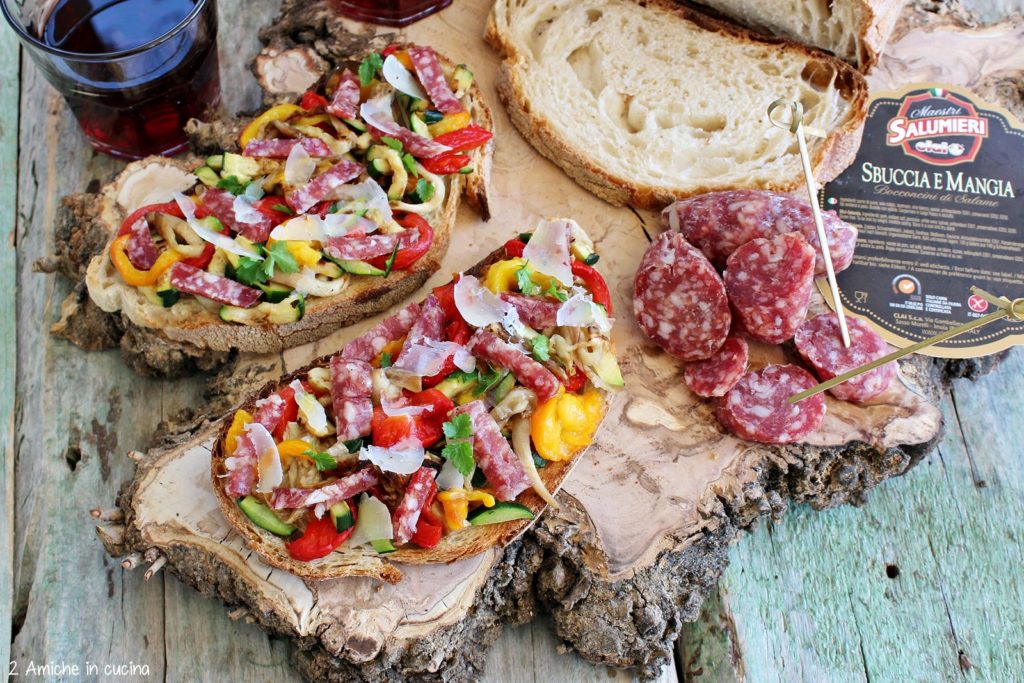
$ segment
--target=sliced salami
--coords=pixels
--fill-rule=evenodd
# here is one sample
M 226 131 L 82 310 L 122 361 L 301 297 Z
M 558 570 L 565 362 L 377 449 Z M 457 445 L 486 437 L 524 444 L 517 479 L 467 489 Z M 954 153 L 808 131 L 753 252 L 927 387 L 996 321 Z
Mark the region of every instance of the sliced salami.
M 331 156 L 331 151 L 323 141 L 315 138 L 299 138 L 295 139 L 280 138 L 276 139 L 259 139 L 250 141 L 246 146 L 243 152 L 243 156 L 279 159 L 287 159 L 293 148 L 300 145 L 310 157 L 324 158 Z
M 285 410 L 286 405 L 284 400 L 279 394 L 274 393 L 256 402 L 256 409 L 253 415 L 252 422 L 262 425 L 267 431 L 273 433 L 280 422 Z
M 224 466 L 228 473 L 225 489 L 230 496 L 237 498 L 243 497 L 250 494 L 256 482 L 258 456 L 251 440 L 247 435 L 240 435 L 236 440 L 236 445 L 233 454 L 225 459 Z
M 464 108 L 451 89 L 446 79 L 440 62 L 434 50 L 429 47 L 416 46 L 408 48 L 408 53 L 413 63 L 417 76 L 427 92 L 435 108 L 439 111 L 446 114 L 453 114 L 463 112 Z
M 148 221 L 145 217 L 140 217 L 131 227 L 131 236 L 125 246 L 125 252 L 129 260 L 134 267 L 141 270 L 149 270 L 159 257 L 160 251 L 154 242 Z
M 794 338 L 796 348 L 821 381 L 826 381 L 886 355 L 892 351 L 881 336 L 863 320 L 847 316 L 847 325 L 851 344 L 849 348 L 844 347 L 836 314 L 829 312 L 818 315 L 802 324 Z M 839 400 L 857 402 L 865 402 L 877 397 L 888 389 L 897 374 L 898 365 L 893 361 L 851 379 L 832 388 L 828 391 Z
M 170 284 L 180 291 L 199 296 L 224 304 L 246 308 L 256 305 L 261 295 L 260 290 L 249 287 L 224 277 L 207 272 L 181 262 L 177 262 L 170 269 Z
M 449 147 L 417 134 L 411 130 L 403 127 L 396 122 L 392 110 L 392 96 L 381 96 L 362 104 L 360 108 L 360 116 L 367 122 L 371 135 L 376 139 L 386 136 L 394 138 L 402 142 L 404 149 L 416 157 L 423 158 L 430 158 L 451 151 Z
M 478 329 L 466 345 L 468 351 L 475 356 L 494 365 L 508 370 L 525 386 L 533 390 L 541 402 L 547 401 L 558 393 L 561 384 L 555 375 L 541 364 L 528 356 L 522 351 L 501 339 L 494 334 L 484 329 Z
M 561 304 L 538 297 L 528 297 L 507 292 L 500 295 L 501 299 L 513 305 L 518 313 L 521 321 L 530 327 L 539 330 L 555 326 L 557 322 L 557 315 Z
M 687 363 L 684 372 L 684 381 L 687 387 L 696 394 L 706 398 L 723 396 L 736 385 L 745 372 L 749 359 L 749 349 L 746 340 L 739 336 L 730 335 L 720 349 L 709 359 Z
M 666 232 L 653 241 L 642 259 L 634 281 L 634 312 L 639 325 L 646 335 L 669 354 L 683 361 L 703 360 L 711 357 L 721 348 L 728 335 L 732 318 L 722 280 L 706 257 L 677 233 Z
M 358 114 L 360 95 L 360 89 L 358 77 L 352 71 L 345 69 L 341 73 L 339 82 L 326 109 L 327 112 L 343 119 L 356 119 Z
M 278 488 L 271 495 L 271 508 L 276 509 L 295 509 L 315 506 L 315 515 L 320 518 L 324 511 L 333 505 L 366 491 L 379 482 L 379 476 L 375 469 L 367 468 L 346 476 L 327 485 L 317 488 Z
M 457 407 L 452 414 L 468 414 L 472 423 L 473 435 L 473 449 L 475 462 L 487 479 L 488 487 L 492 489 L 496 498 L 503 501 L 514 500 L 516 496 L 530 486 L 527 475 L 496 422 L 482 400 L 477 400 Z
M 347 360 L 336 354 L 330 361 L 331 377 L 331 395 L 337 436 L 340 441 L 348 441 L 370 434 L 373 410 L 372 397 L 372 369 L 368 362 L 357 360 Z
M 398 233 L 380 234 L 363 236 L 347 235 L 328 238 L 325 248 L 325 252 L 334 258 L 344 260 L 364 260 L 392 254 L 397 244 L 399 249 L 407 249 L 419 241 L 419 233 L 415 230 L 404 230 Z
M 396 545 L 407 543 L 415 533 L 422 510 L 432 494 L 436 489 L 435 472 L 432 468 L 422 467 L 411 475 L 401 501 L 392 516 L 394 536 L 393 540 Z
M 818 384 L 813 376 L 805 370 L 794 365 L 770 365 L 759 371 L 748 373 L 719 401 L 716 414 L 721 424 L 734 435 L 747 440 L 772 444 L 783 444 L 797 442 L 820 427 L 825 415 L 825 403 L 821 393 L 797 403 L 788 403 L 789 397 Z
M 729 299 L 746 332 L 754 339 L 773 344 L 791 339 L 806 317 L 813 285 L 815 256 L 814 250 L 799 233 L 789 233 L 766 239 L 754 239 L 738 248 L 728 259 L 724 279 Z
M 241 220 L 236 212 L 235 203 L 236 197 L 230 193 L 221 189 L 210 188 L 205 191 L 201 198 L 203 206 L 213 215 L 229 230 L 233 233 L 239 234 L 254 242 L 262 243 L 267 241 L 270 233 L 274 227 L 273 220 L 265 214 L 254 210 L 246 211 L 246 220 Z
M 352 360 L 361 360 L 369 363 L 381 352 L 386 344 L 406 336 L 419 316 L 420 306 L 413 302 L 394 315 L 384 320 L 364 335 L 353 340 L 346 345 L 341 354 L 342 358 Z
M 363 169 L 361 165 L 348 159 L 344 159 L 339 162 L 304 186 L 286 194 L 286 201 L 290 207 L 298 213 L 305 213 L 316 204 L 324 199 L 328 199 L 337 188 L 356 178 L 362 173 Z
M 670 227 L 684 235 L 689 242 L 701 249 L 716 266 L 724 267 L 726 260 L 736 249 L 753 239 L 768 238 L 791 232 L 800 232 L 816 252 L 815 275 L 825 275 L 824 259 L 818 252 L 818 237 L 810 205 L 805 201 L 777 193 L 759 190 L 735 190 L 710 193 L 675 202 L 663 211 L 663 218 Z M 821 212 L 834 270 L 838 272 L 848 267 L 852 261 L 858 233 L 855 227 L 843 221 L 832 211 Z
M 446 319 L 446 315 L 437 297 L 431 293 L 422 305 L 419 316 L 409 332 L 405 343 L 399 355 L 394 361 L 399 362 L 406 353 L 413 345 L 426 340 L 433 340 L 438 341 L 442 339 Z

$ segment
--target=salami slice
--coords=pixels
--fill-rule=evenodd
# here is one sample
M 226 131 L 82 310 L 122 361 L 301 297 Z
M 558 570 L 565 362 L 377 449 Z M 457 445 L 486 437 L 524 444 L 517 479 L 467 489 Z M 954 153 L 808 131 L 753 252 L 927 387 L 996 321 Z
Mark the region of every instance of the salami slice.
M 154 242 L 148 221 L 145 217 L 140 217 L 131 227 L 131 236 L 125 245 L 125 252 L 129 260 L 134 267 L 141 270 L 150 270 L 158 258 L 160 251 Z
M 749 358 L 749 350 L 747 342 L 740 336 L 730 335 L 720 349 L 709 359 L 687 363 L 684 372 L 684 382 L 691 391 L 702 397 L 721 397 L 731 390 L 745 373 Z
M 791 339 L 806 317 L 813 285 L 815 256 L 814 250 L 799 233 L 789 233 L 768 239 L 755 239 L 743 245 L 729 257 L 724 277 L 728 297 L 742 323 L 745 330 L 752 338 L 768 343 L 776 344 Z
M 274 393 L 256 402 L 256 409 L 253 415 L 252 421 L 263 426 L 269 432 L 273 433 L 280 422 L 281 418 L 284 414 L 286 405 L 284 400 L 279 394 Z
M 304 186 L 286 194 L 286 201 L 290 207 L 298 213 L 305 213 L 317 203 L 330 197 L 334 190 L 359 176 L 364 169 L 361 165 L 348 159 L 344 159 L 339 162 Z
M 452 414 L 469 414 L 473 431 L 473 449 L 475 462 L 487 479 L 488 485 L 494 492 L 495 497 L 504 501 L 514 500 L 516 496 L 530 486 L 527 475 L 505 437 L 501 433 L 499 426 L 491 415 L 483 401 L 477 400 L 457 407 Z
M 721 348 L 728 335 L 732 317 L 721 278 L 704 255 L 677 233 L 666 232 L 653 241 L 642 259 L 634 281 L 634 312 L 639 325 L 646 335 L 669 354 L 683 361 L 703 360 L 711 357 Z
M 439 60 L 434 50 L 429 47 L 415 46 L 409 48 L 408 51 L 418 77 L 436 109 L 445 114 L 454 114 L 462 112 L 464 108 L 451 89 L 445 77 Z
M 843 345 L 837 316 L 831 312 L 818 315 L 802 324 L 794 338 L 796 349 L 822 382 L 884 356 L 892 351 L 887 343 L 863 320 L 847 316 L 847 325 L 851 344 L 848 349 Z M 898 365 L 893 361 L 851 379 L 828 390 L 837 399 L 861 403 L 868 401 L 886 392 L 898 372 Z
M 349 342 L 342 351 L 341 357 L 348 360 L 360 360 L 369 363 L 381 352 L 386 344 L 406 336 L 419 316 L 420 306 L 413 302 L 394 315 L 384 320 L 368 332 L 360 337 Z
M 478 329 L 465 346 L 471 354 L 494 365 L 508 370 L 525 386 L 533 390 L 541 402 L 547 401 L 558 393 L 561 384 L 555 375 L 541 364 L 528 356 L 523 352 L 485 329 Z
M 419 316 L 409 332 L 401 352 L 395 360 L 397 364 L 411 347 L 415 344 L 427 340 L 441 340 L 443 335 L 446 315 L 436 296 L 431 293 L 422 305 Z
M 432 468 L 422 467 L 411 475 L 401 501 L 393 514 L 394 545 L 399 545 L 409 542 L 415 532 L 422 511 L 431 494 L 436 491 L 435 472 Z
M 724 267 L 726 260 L 736 249 L 753 239 L 768 238 L 791 232 L 800 232 L 817 253 L 815 275 L 825 275 L 824 259 L 818 253 L 819 243 L 811 208 L 807 202 L 777 193 L 759 190 L 735 190 L 709 193 L 676 202 L 664 210 L 662 216 L 671 229 L 680 232 L 692 244 L 698 247 L 717 267 Z M 858 233 L 855 227 L 843 221 L 832 211 L 821 212 L 834 269 L 838 272 L 848 267 L 852 261 Z
M 251 241 L 261 243 L 266 242 L 274 225 L 270 217 L 260 212 L 252 210 L 246 212 L 246 221 L 241 220 L 236 213 L 235 204 L 236 197 L 230 193 L 221 189 L 210 188 L 205 191 L 201 198 L 203 206 L 221 222 L 231 232 L 242 235 Z
M 321 517 L 324 511 L 334 504 L 366 491 L 379 482 L 379 476 L 373 468 L 367 468 L 346 476 L 322 487 L 316 488 L 278 488 L 271 495 L 271 508 L 276 509 L 297 509 L 315 506 L 316 517 Z
M 372 398 L 372 368 L 367 362 L 359 360 L 347 360 L 336 354 L 330 361 L 331 377 L 331 395 L 337 436 L 340 441 L 348 441 L 370 434 L 373 409 Z
M 212 274 L 181 262 L 177 262 L 170 269 L 170 284 L 180 291 L 210 299 L 219 303 L 246 308 L 256 305 L 261 295 L 260 290 L 246 286 L 222 276 Z
M 282 138 L 274 139 L 258 139 L 250 141 L 246 146 L 243 152 L 243 156 L 279 159 L 287 159 L 293 148 L 300 145 L 310 157 L 323 158 L 331 156 L 331 151 L 323 141 L 315 138 L 303 138 L 293 139 Z
M 326 109 L 327 112 L 343 119 L 357 119 L 360 99 L 360 89 L 358 77 L 352 71 L 345 69 L 341 73 L 339 82 Z
M 258 457 L 254 446 L 250 438 L 246 435 L 240 435 L 236 440 L 236 446 L 233 454 L 225 459 L 224 466 L 228 473 L 225 486 L 226 492 L 231 496 L 237 498 L 246 496 L 250 494 L 256 482 Z
M 417 243 L 419 239 L 419 232 L 415 230 L 404 230 L 398 233 L 380 234 L 364 236 L 347 235 L 328 238 L 325 248 L 325 252 L 334 258 L 344 260 L 364 260 L 392 254 L 397 244 L 399 249 L 406 249 Z
M 820 427 L 825 415 L 825 403 L 821 393 L 794 404 L 788 402 L 789 397 L 818 384 L 813 376 L 802 368 L 792 365 L 770 365 L 759 371 L 747 373 L 719 402 L 716 414 L 721 424 L 733 434 L 746 440 L 774 444 L 784 444 L 799 441 Z
M 435 142 L 431 139 L 421 136 L 397 123 L 392 112 L 392 96 L 387 95 L 375 98 L 362 104 L 360 108 L 360 114 L 363 120 L 367 122 L 370 134 L 376 139 L 386 136 L 394 138 L 402 142 L 404 149 L 417 158 L 430 158 L 444 153 L 451 150 L 448 146 Z
M 557 322 L 557 315 L 561 304 L 538 297 L 530 297 L 509 293 L 501 293 L 501 299 L 513 305 L 518 313 L 521 321 L 530 327 L 539 330 L 555 326 Z

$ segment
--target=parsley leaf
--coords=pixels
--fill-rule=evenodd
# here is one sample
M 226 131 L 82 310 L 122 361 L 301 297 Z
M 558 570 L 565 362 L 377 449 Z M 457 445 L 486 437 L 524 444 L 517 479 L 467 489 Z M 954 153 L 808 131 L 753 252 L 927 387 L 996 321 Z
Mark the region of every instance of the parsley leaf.
M 501 369 L 491 368 L 488 373 L 479 372 L 478 377 L 479 381 L 478 385 L 474 388 L 473 393 L 475 396 L 479 396 L 489 391 L 500 383 L 509 372 Z
M 365 439 L 361 438 L 356 438 L 358 439 L 348 440 L 343 442 L 344 445 L 349 452 L 350 453 L 355 453 L 359 451 L 363 447 Z
M 396 151 L 403 151 L 403 143 L 399 140 L 395 138 L 387 136 L 382 136 L 379 141 L 383 143 L 387 146 Z
M 540 293 L 541 289 L 537 284 L 533 282 L 532 277 L 533 270 L 528 263 L 515 270 L 515 275 L 520 292 L 527 296 L 532 296 Z
M 333 469 L 337 467 L 337 463 L 334 457 L 326 452 L 318 452 L 312 449 L 305 451 L 304 454 L 312 458 L 318 471 L 324 471 Z
M 450 440 L 465 439 L 473 436 L 471 417 L 467 413 L 462 413 L 454 416 L 450 421 L 443 423 L 442 429 L 446 439 Z
M 267 257 L 265 261 L 265 271 L 268 277 L 272 277 L 274 268 L 284 273 L 296 273 L 300 269 L 295 258 L 288 249 L 286 242 L 276 242 L 269 247 L 267 253 Z
M 241 257 L 237 266 L 234 274 L 237 281 L 243 284 L 251 286 L 265 283 L 270 277 L 266 275 L 265 268 L 265 262 L 254 258 L 246 257 Z
M 217 188 L 220 189 L 225 190 L 236 196 L 241 195 L 245 192 L 246 185 L 242 184 L 238 178 L 234 176 L 229 176 L 218 181 Z
M 542 334 L 539 334 L 530 340 L 532 355 L 537 361 L 546 361 L 550 360 L 549 347 L 549 338 Z
M 403 165 L 407 171 L 415 177 L 419 175 L 415 158 L 410 153 L 405 153 L 401 158 Z
M 290 215 L 294 215 L 294 211 L 289 207 L 281 203 L 276 203 L 271 206 L 273 210 Z
M 452 379 L 461 382 L 466 382 L 476 380 L 478 376 L 476 371 L 467 372 L 460 370 L 456 370 L 448 375 L 446 379 Z
M 565 302 L 568 298 L 568 295 L 557 287 L 557 286 L 553 277 L 545 293 L 561 302 Z
M 257 247 L 265 257 L 262 261 L 249 257 L 241 257 L 235 271 L 235 279 L 240 283 L 251 286 L 265 283 L 273 277 L 275 269 L 285 273 L 293 273 L 298 272 L 299 266 L 293 255 L 288 250 L 285 242 L 276 242 L 268 248 Z
M 386 267 L 385 270 L 384 277 L 387 277 L 391 272 L 393 268 L 397 255 L 399 249 L 400 243 L 396 243 L 394 249 L 389 257 L 385 263 Z
M 390 352 L 383 352 L 381 356 L 380 365 L 381 368 L 387 368 L 392 366 L 393 364 L 392 356 Z
M 442 450 L 442 456 L 451 462 L 454 467 L 465 477 L 470 476 L 475 468 L 475 462 L 473 456 L 473 449 L 470 441 L 462 441 L 457 443 L 448 443 Z
M 416 182 L 415 193 L 422 203 L 429 201 L 433 197 L 435 190 L 433 184 L 422 178 L 421 178 Z
M 378 53 L 370 53 L 360 64 L 358 71 L 360 85 L 364 87 L 369 85 L 383 65 L 383 57 Z

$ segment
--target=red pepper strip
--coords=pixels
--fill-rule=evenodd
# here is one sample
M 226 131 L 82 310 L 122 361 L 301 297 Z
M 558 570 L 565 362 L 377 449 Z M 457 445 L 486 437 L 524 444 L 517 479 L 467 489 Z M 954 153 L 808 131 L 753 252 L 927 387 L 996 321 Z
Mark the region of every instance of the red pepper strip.
M 427 159 L 422 159 L 421 163 L 426 170 L 431 173 L 437 175 L 446 175 L 458 173 L 463 168 L 470 164 L 471 160 L 468 156 L 454 152 L 445 152 L 440 155 Z
M 422 511 L 414 534 L 410 540 L 411 543 L 423 548 L 432 548 L 438 545 L 442 537 L 443 529 L 441 524 L 435 524 L 428 521 L 428 515 L 432 517 L 426 507 Z
M 449 341 L 464 345 L 468 342 L 472 332 L 467 323 L 460 319 L 454 319 L 445 329 L 445 337 Z M 422 378 L 422 383 L 423 387 L 428 388 L 434 387 L 446 378 L 457 369 L 454 359 L 454 353 L 446 358 L 442 369 L 434 375 Z
M 572 393 L 580 392 L 586 383 L 587 379 L 586 375 L 578 368 L 574 368 L 573 372 L 565 379 L 561 380 L 561 381 L 567 392 Z
M 253 208 L 271 219 L 273 225 L 276 226 L 293 217 L 293 213 L 272 208 L 276 205 L 287 207 L 287 204 L 284 198 L 280 196 L 267 196 L 253 203 Z
M 391 447 L 410 437 L 415 438 L 420 441 L 424 448 L 431 446 L 440 439 L 442 432 L 440 426 L 429 420 L 420 419 L 419 416 L 402 415 L 396 416 L 387 416 L 380 407 L 375 407 L 371 421 L 371 436 L 373 445 L 386 448 Z
M 314 91 L 310 90 L 305 92 L 301 100 L 300 106 L 304 109 L 311 110 L 322 107 L 326 107 L 329 103 L 328 100 Z
M 419 239 L 410 247 L 397 250 L 391 270 L 406 270 L 430 249 L 433 241 L 433 229 L 427 221 L 417 214 L 413 213 L 395 216 L 396 222 L 401 226 L 407 228 L 415 228 L 419 234 Z M 381 256 L 367 261 L 373 266 L 385 270 L 389 256 Z
M 483 145 L 493 138 L 493 133 L 475 124 L 470 124 L 465 127 L 438 136 L 433 140 L 450 148 L 452 152 L 461 152 L 475 149 Z
M 428 410 L 424 411 L 419 417 L 441 423 L 447 420 L 448 415 L 455 407 L 453 401 L 436 389 L 428 389 L 409 396 L 410 404 L 416 406 L 427 406 Z
M 442 369 L 434 375 L 428 376 L 422 378 L 422 386 L 426 388 L 431 388 L 436 386 L 457 369 L 454 360 L 454 354 L 445 359 Z
M 381 57 L 385 58 L 398 50 L 399 46 L 395 44 L 391 44 L 384 49 L 381 53 Z
M 521 240 L 516 238 L 506 242 L 504 247 L 507 257 L 512 258 L 518 258 L 523 256 L 526 244 Z
M 445 285 L 434 288 L 433 292 L 445 314 L 448 321 L 462 321 L 463 319 L 455 303 L 454 296 L 454 288 L 460 277 L 457 273 L 452 282 Z
M 355 525 L 341 532 L 337 531 L 334 523 L 329 514 L 320 519 L 312 518 L 302 536 L 295 540 L 285 544 L 289 554 L 294 560 L 309 562 L 327 556 L 354 534 Z M 357 512 L 352 503 L 346 502 L 352 512 L 354 520 Z
M 295 391 L 289 386 L 283 386 L 277 393 L 280 398 L 284 401 L 284 407 L 280 418 L 276 427 L 274 428 L 273 433 L 275 440 L 279 442 L 283 440 L 284 434 L 289 422 L 293 422 L 297 420 L 298 412 L 298 406 L 295 397 Z
M 594 302 L 604 306 L 608 314 L 612 316 L 611 294 L 605 281 L 598 271 L 573 257 L 571 267 L 573 276 L 582 280 L 585 286 L 590 292 Z M 506 255 L 511 258 L 522 257 L 526 246 L 520 239 L 506 241 L 505 248 Z

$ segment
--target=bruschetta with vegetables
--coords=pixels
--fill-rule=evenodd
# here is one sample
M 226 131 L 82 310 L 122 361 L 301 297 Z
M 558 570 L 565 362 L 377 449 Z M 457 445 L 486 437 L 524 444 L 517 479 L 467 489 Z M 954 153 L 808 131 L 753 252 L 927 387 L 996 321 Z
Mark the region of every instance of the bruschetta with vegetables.
M 409 304 L 330 356 L 264 390 L 226 420 L 212 454 L 212 480 L 223 510 L 249 546 L 271 564 L 309 578 L 368 575 L 396 583 L 402 575 L 393 563 L 415 564 L 453 561 L 511 541 L 549 504 L 556 505 L 553 496 L 593 438 L 606 411 L 606 394 L 624 385 L 611 340 L 613 312 L 608 287 L 594 266 L 598 257 L 587 234 L 571 220 L 551 220 L 509 242 L 480 265 L 435 290 L 421 304 Z
M 242 129 L 237 150 L 210 155 L 192 172 L 193 185 L 158 202 L 136 207 L 124 216 L 106 248 L 91 262 L 86 281 L 93 300 L 106 312 L 122 311 L 134 325 L 155 330 L 173 340 L 215 350 L 276 351 L 323 336 L 338 327 L 387 308 L 411 293 L 438 267 L 445 253 L 462 189 L 469 185 L 476 204 L 486 209 L 483 189 L 492 139 L 490 115 L 466 66 L 452 64 L 424 45 L 396 45 L 332 72 L 297 102 L 272 106 Z

